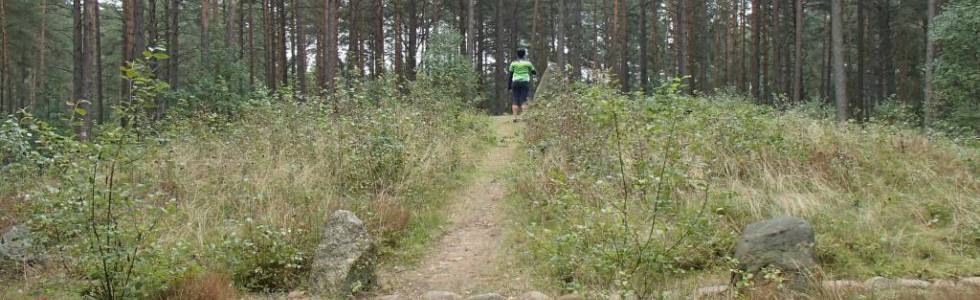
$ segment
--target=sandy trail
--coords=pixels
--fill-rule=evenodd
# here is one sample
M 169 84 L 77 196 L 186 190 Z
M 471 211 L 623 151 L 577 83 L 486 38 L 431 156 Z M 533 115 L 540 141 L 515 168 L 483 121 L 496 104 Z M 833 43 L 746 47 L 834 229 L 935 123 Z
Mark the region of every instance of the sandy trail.
M 494 132 L 499 143 L 491 147 L 477 162 L 474 176 L 454 193 L 446 209 L 447 218 L 450 222 L 444 235 L 434 243 L 430 251 L 418 265 L 405 269 L 382 270 L 380 276 L 380 293 L 391 295 L 396 294 L 415 299 L 429 290 L 450 291 L 464 295 L 488 292 L 504 293 L 523 290 L 529 285 L 525 277 L 518 274 L 508 251 L 503 247 L 506 183 L 505 176 L 516 153 L 519 123 L 512 122 L 510 116 L 493 117 Z

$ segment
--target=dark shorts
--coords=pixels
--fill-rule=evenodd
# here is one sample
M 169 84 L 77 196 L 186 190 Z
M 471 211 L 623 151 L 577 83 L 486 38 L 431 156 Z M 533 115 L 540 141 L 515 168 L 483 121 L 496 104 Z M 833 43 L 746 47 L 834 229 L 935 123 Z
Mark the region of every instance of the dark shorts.
M 512 100 L 513 104 L 521 106 L 527 103 L 528 98 L 530 89 L 530 82 L 526 81 L 513 81 L 512 84 Z

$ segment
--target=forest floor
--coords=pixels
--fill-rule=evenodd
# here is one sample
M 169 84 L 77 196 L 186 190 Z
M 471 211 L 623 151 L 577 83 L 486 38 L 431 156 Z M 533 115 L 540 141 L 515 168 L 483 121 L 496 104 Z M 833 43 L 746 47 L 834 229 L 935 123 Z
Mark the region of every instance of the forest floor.
M 505 245 L 506 209 L 504 200 L 507 193 L 507 177 L 516 156 L 521 124 L 513 122 L 509 116 L 493 117 L 492 127 L 497 143 L 481 156 L 476 156 L 477 162 L 473 175 L 451 194 L 445 212 L 448 223 L 443 235 L 433 242 L 431 249 L 417 264 L 406 266 L 385 266 L 379 272 L 380 288 L 374 295 L 399 295 L 407 297 L 417 297 L 428 291 L 449 291 L 465 295 L 490 292 L 505 293 L 516 291 L 527 291 L 529 280 L 516 265 L 516 260 Z

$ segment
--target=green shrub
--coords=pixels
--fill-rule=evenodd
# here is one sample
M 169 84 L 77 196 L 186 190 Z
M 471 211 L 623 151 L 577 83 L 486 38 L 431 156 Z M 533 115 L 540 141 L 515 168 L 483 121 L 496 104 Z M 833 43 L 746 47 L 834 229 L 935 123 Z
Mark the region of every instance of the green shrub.
M 902 121 L 908 115 L 896 107 L 894 121 L 859 124 L 839 124 L 830 119 L 812 118 L 817 108 L 781 111 L 753 104 L 737 96 L 692 97 L 673 94 L 680 82 L 673 82 L 651 97 L 621 95 L 614 88 L 576 83 L 540 97 L 529 118 L 525 139 L 529 154 L 515 184 L 516 207 L 529 251 L 529 263 L 555 284 L 568 289 L 612 290 L 646 296 L 671 283 L 708 276 L 728 278 L 728 258 L 733 252 L 738 233 L 747 224 L 777 216 L 794 215 L 809 220 L 817 231 L 817 260 L 831 277 L 860 278 L 876 275 L 942 277 L 967 274 L 980 267 L 974 233 L 979 209 L 976 159 L 979 150 L 939 136 L 925 136 Z

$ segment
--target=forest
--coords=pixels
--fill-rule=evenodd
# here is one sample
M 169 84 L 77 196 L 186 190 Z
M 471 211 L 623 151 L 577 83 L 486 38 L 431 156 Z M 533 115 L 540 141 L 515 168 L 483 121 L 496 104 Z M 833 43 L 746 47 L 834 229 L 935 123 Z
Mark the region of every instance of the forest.
M 707 297 L 784 299 L 792 269 L 746 275 L 734 253 L 748 224 L 782 216 L 801 217 L 814 225 L 815 288 L 804 293 L 814 299 L 969 299 L 980 290 L 980 111 L 980 0 L 0 0 L 0 286 L 0 299 L 305 299 L 309 298 L 462 299 L 429 297 L 436 291 L 535 299 L 524 292 L 583 297 L 559 299 L 703 299 L 713 285 L 721 288 Z M 325 288 L 324 249 L 337 211 L 352 211 L 372 238 L 370 276 Z M 536 69 L 527 115 L 511 119 L 513 62 L 522 48 Z M 930 288 L 881 291 L 868 278 L 923 281 Z M 859 288 L 828 287 L 825 279 L 861 283 Z M 937 288 L 945 280 L 955 289 Z
M 66 113 L 65 99 L 86 99 L 93 113 L 85 117 L 87 123 L 101 124 L 112 118 L 111 107 L 131 101 L 131 89 L 117 69 L 140 59 L 145 48 L 168 54 L 168 59 L 153 65 L 153 74 L 173 89 L 206 99 L 208 91 L 224 88 L 237 97 L 263 86 L 271 92 L 288 87 L 298 95 L 321 95 L 335 92 L 339 78 L 377 77 L 387 72 L 402 80 L 413 80 L 426 52 L 432 50 L 428 39 L 439 30 L 457 31 L 462 38 L 457 51 L 468 56 L 479 79 L 483 108 L 498 114 L 506 110 L 506 63 L 516 48 L 525 47 L 538 62 L 553 61 L 575 79 L 595 80 L 599 70 L 610 70 L 624 92 L 641 91 L 647 94 L 669 78 L 690 76 L 688 91 L 709 94 L 725 89 L 752 96 L 759 103 L 783 107 L 809 102 L 825 102 L 837 105 L 840 120 L 867 120 L 883 110 L 905 109 L 922 125 L 976 132 L 977 92 L 969 65 L 976 57 L 975 47 L 955 44 L 976 32 L 961 21 L 970 18 L 970 0 L 952 4 L 957 9 L 942 17 L 943 1 L 895 0 L 855 1 L 672 1 L 641 0 L 597 1 L 286 1 L 153 0 L 109 1 L 4 0 L 2 12 L 2 110 L 9 114 L 23 109 L 51 120 Z M 175 97 L 165 97 L 156 108 L 163 115 Z M 936 46 L 937 40 L 949 40 L 950 47 Z

